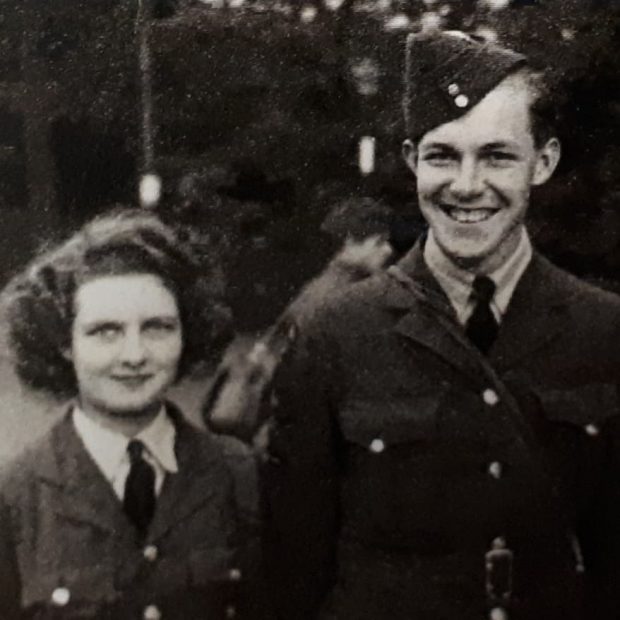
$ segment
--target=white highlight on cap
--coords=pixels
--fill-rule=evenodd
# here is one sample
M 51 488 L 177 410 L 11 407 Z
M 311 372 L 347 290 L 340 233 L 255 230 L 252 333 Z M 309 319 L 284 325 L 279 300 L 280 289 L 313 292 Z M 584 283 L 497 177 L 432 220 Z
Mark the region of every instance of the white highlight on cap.
M 375 161 L 376 141 L 374 137 L 370 136 L 362 136 L 359 142 L 358 164 L 361 174 L 366 175 L 375 171 Z
M 324 0 L 324 3 L 327 8 L 334 11 L 339 9 L 341 7 L 344 2 L 344 0 Z
M 152 173 L 148 173 L 141 176 L 139 187 L 139 193 L 140 203 L 142 206 L 147 208 L 156 206 L 161 196 L 162 183 L 161 178 L 156 174 Z
M 506 8 L 510 4 L 510 0 L 484 0 L 480 3 L 485 6 L 491 10 L 500 10 Z
M 384 28 L 388 31 L 394 31 L 409 28 L 411 21 L 407 15 L 403 13 L 399 13 L 390 18 L 385 24 Z
M 305 23 L 309 23 L 313 21 L 316 17 L 318 12 L 315 6 L 307 5 L 302 8 L 300 15 L 300 19 Z

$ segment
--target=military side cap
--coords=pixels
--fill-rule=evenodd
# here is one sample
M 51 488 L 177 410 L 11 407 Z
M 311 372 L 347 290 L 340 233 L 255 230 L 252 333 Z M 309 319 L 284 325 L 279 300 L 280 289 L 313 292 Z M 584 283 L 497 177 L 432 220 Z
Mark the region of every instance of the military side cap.
M 526 64 L 526 57 L 516 52 L 458 31 L 448 31 L 439 33 L 410 34 L 406 41 L 405 90 L 403 102 L 407 136 L 414 140 L 421 139 L 425 133 L 440 125 L 453 120 L 465 114 L 506 77 Z

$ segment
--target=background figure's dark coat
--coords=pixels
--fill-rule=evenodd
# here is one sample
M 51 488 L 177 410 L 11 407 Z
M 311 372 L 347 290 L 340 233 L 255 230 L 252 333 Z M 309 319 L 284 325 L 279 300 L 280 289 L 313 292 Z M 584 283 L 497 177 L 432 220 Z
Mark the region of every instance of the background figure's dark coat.
M 513 554 L 511 584 L 505 562 L 490 579 L 500 590 L 512 588 L 510 620 L 564 620 L 595 617 L 582 610 L 583 586 L 598 585 L 619 561 L 617 501 L 605 499 L 605 473 L 611 470 L 611 435 L 619 414 L 616 384 L 620 375 L 620 299 L 567 275 L 536 254 L 518 285 L 489 357 L 485 359 L 465 338 L 450 305 L 424 263 L 418 247 L 400 263 L 400 271 L 379 275 L 352 287 L 315 313 L 277 378 L 270 462 L 265 466 L 263 479 L 270 512 L 270 570 L 281 619 L 323 618 L 347 620 L 481 620 L 498 602 L 488 598 L 485 556 L 499 537 Z M 416 283 L 412 290 L 404 273 Z
M 253 512 L 251 493 L 251 467 L 242 455 L 192 427 L 169 407 L 177 430 L 175 448 L 179 466 L 178 474 L 167 474 L 146 541 L 138 541 L 134 527 L 127 518 L 116 495 L 86 451 L 73 426 L 70 414 L 60 421 L 43 440 L 17 460 L 9 471 L 1 490 L 3 527 L 0 531 L 0 615 L 3 620 L 14 618 L 117 619 L 143 618 L 147 606 L 155 606 L 163 619 L 196 620 L 210 619 L 259 617 L 252 577 L 256 570 L 254 552 L 259 546 L 251 541 L 252 524 L 244 525 L 244 518 Z M 245 468 L 246 490 L 235 487 L 235 468 Z M 68 589 L 69 599 L 63 606 L 58 604 L 58 588 Z

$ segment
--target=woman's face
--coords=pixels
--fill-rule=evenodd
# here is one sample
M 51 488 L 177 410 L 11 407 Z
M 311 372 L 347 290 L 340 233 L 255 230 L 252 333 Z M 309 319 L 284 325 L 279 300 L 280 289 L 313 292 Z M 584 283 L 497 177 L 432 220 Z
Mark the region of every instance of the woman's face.
M 68 355 L 74 365 L 81 406 L 87 413 L 107 417 L 139 417 L 158 409 L 168 388 L 175 380 L 183 343 L 182 327 L 176 298 L 157 275 L 139 273 L 98 277 L 81 285 L 75 293 L 75 316 L 72 329 L 71 348 Z

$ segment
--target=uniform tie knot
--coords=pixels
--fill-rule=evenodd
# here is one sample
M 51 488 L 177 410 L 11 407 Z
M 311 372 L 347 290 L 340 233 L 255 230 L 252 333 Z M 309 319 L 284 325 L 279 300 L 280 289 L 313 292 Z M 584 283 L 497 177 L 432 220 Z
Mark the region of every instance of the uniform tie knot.
M 490 304 L 496 291 L 496 285 L 494 281 L 487 276 L 476 276 L 472 284 L 472 296 L 475 302 L 486 304 Z
M 129 456 L 130 462 L 132 465 L 141 460 L 142 460 L 144 449 L 145 448 L 143 442 L 139 440 L 133 439 L 128 444 L 127 449 Z

